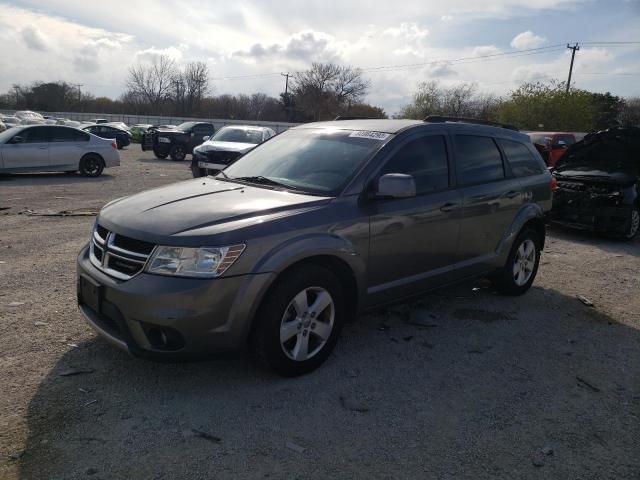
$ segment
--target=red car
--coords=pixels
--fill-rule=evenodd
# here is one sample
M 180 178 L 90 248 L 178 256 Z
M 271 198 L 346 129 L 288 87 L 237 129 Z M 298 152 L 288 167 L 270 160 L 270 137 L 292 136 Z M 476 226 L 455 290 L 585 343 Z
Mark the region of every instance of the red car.
M 530 136 L 532 142 L 543 158 L 547 166 L 555 167 L 558 160 L 565 152 L 568 147 L 584 138 L 585 133 L 569 132 L 523 132 Z

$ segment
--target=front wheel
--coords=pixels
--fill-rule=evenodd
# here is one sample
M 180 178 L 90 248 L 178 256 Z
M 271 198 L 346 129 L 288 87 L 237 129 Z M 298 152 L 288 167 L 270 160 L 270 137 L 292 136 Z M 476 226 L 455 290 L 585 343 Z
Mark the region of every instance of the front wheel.
M 625 235 L 624 234 L 625 239 L 630 240 L 634 239 L 640 231 L 640 209 L 637 207 L 632 207 L 629 218 L 628 225 Z
M 263 302 L 256 316 L 250 339 L 253 350 L 261 360 L 282 376 L 298 376 L 312 371 L 320 366 L 333 350 L 344 322 L 346 310 L 340 281 L 330 270 L 313 265 L 307 265 L 286 273 L 275 285 Z
M 187 154 L 186 149 L 183 145 L 175 145 L 171 148 L 170 153 L 170 155 L 173 161 L 184 161 L 186 157 Z
M 156 158 L 164 160 L 165 159 L 166 159 L 169 153 L 166 149 L 155 148 L 154 147 L 153 152 Z
M 101 157 L 95 154 L 88 154 L 83 157 L 80 162 L 79 168 L 80 172 L 83 176 L 95 177 L 99 176 L 102 172 L 104 168 L 104 162 Z
M 494 282 L 501 293 L 515 296 L 524 294 L 531 286 L 536 276 L 539 265 L 541 250 L 541 240 L 538 233 L 534 229 L 526 228 L 517 237 L 508 256 L 506 264 L 502 271 L 495 277 Z

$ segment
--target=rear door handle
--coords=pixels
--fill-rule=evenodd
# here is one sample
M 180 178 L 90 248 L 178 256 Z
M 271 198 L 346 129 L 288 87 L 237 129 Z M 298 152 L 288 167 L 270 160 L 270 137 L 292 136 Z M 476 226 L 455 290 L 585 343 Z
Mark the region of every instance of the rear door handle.
M 507 192 L 504 196 L 510 199 L 512 199 L 518 196 L 520 192 L 512 190 L 512 191 Z
M 444 212 L 448 212 L 452 211 L 458 207 L 458 203 L 448 202 L 450 203 L 446 203 L 440 207 L 440 211 Z

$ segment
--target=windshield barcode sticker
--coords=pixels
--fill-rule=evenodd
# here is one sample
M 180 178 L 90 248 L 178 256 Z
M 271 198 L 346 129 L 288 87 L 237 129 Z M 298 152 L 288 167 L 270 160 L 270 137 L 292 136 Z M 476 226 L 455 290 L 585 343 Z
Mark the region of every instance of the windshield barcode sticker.
M 373 131 L 354 131 L 348 136 L 350 137 L 361 138 L 365 138 L 375 140 L 383 141 L 387 139 L 391 134 L 381 132 Z

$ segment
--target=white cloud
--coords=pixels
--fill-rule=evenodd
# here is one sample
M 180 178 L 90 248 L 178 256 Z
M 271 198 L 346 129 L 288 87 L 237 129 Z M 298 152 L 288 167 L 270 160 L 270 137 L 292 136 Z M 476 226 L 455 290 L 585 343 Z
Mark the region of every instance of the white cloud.
M 32 25 L 28 25 L 22 29 L 20 33 L 22 39 L 29 49 L 39 51 L 46 51 L 48 48 L 47 41 L 43 34 L 41 33 L 39 29 Z
M 510 45 L 514 48 L 520 50 L 535 48 L 539 47 L 546 43 L 546 38 L 539 36 L 535 35 L 532 31 L 526 31 L 521 33 L 520 33 L 513 38 Z
M 152 61 L 157 59 L 160 57 L 165 56 L 177 62 L 181 61 L 183 57 L 183 50 L 177 47 L 172 46 L 162 49 L 154 47 L 152 47 L 142 50 L 135 52 L 135 58 L 140 61 Z
M 426 38 L 430 34 L 428 29 L 419 27 L 417 23 L 413 22 L 408 23 L 404 22 L 398 27 L 389 28 L 383 31 L 383 35 L 389 35 L 395 37 L 401 37 L 409 39 L 422 39 Z
M 487 45 L 483 46 L 478 46 L 473 48 L 472 52 L 472 56 L 483 56 L 494 55 L 502 52 L 500 49 L 494 45 Z

